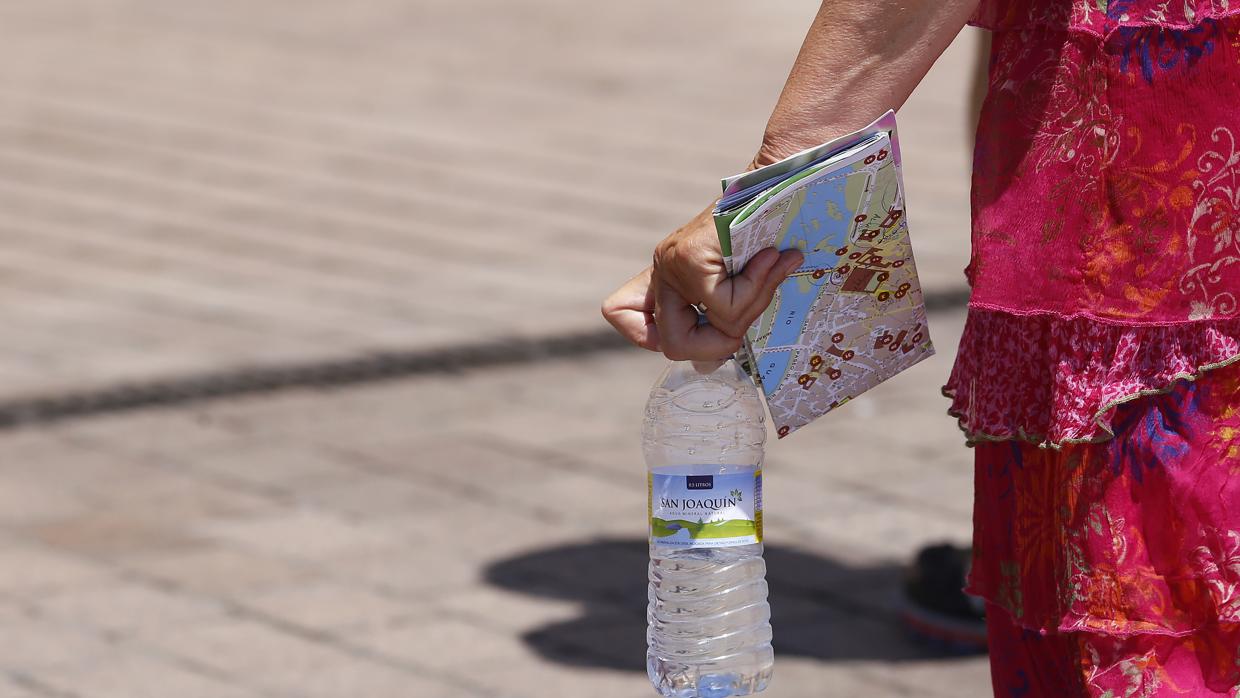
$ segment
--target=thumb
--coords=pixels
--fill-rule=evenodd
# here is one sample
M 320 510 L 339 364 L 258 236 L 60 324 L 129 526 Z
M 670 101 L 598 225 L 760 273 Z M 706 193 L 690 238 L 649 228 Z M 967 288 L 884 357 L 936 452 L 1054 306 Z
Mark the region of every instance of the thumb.
M 762 314 L 770 304 L 779 286 L 804 263 L 805 255 L 797 249 L 783 251 L 768 273 L 761 281 L 761 287 L 743 313 L 748 326 Z

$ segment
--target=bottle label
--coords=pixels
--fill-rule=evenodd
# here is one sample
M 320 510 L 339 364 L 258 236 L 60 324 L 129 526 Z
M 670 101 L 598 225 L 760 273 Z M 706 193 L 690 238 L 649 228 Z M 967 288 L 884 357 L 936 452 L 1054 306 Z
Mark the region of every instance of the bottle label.
M 722 474 L 711 472 L 710 466 L 687 466 L 680 468 L 658 469 L 648 474 L 650 537 L 655 545 L 688 548 L 723 547 L 755 544 L 762 541 L 762 509 L 761 468 L 754 466 Z

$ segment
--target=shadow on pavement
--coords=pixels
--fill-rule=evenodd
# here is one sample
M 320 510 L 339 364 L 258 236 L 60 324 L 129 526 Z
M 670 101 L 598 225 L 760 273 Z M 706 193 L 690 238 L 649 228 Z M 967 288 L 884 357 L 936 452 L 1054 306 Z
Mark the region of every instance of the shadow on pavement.
M 522 637 L 531 649 L 552 662 L 586 667 L 644 671 L 648 551 L 646 540 L 602 539 L 529 552 L 490 564 L 484 572 L 487 582 L 502 589 L 542 597 L 583 603 L 581 616 L 529 630 Z M 900 621 L 898 609 L 902 569 L 895 565 L 851 567 L 832 559 L 789 548 L 767 546 L 764 556 L 767 563 L 776 655 L 807 657 L 826 661 L 863 659 L 897 661 L 958 657 L 960 652 L 930 645 L 911 636 Z

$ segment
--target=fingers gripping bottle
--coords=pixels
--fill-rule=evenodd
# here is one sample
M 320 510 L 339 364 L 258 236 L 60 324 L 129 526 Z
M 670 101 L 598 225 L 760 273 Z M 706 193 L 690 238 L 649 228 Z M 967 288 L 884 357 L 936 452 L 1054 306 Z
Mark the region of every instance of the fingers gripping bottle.
M 764 409 L 756 388 L 733 359 L 725 362 L 673 362 L 653 388 L 646 409 L 642 435 L 644 455 L 648 466 L 650 541 L 647 674 L 660 695 L 677 698 L 722 698 L 747 695 L 764 690 L 772 677 L 773 655 L 763 558 L 761 471 L 765 438 Z

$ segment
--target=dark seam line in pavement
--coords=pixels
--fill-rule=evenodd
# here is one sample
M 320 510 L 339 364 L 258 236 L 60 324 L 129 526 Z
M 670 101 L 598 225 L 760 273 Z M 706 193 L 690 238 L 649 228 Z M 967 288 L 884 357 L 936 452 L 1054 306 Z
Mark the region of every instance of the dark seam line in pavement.
M 610 328 L 538 338 L 504 338 L 480 343 L 425 350 L 377 353 L 349 358 L 271 367 L 243 367 L 146 382 L 128 383 L 92 390 L 0 401 L 0 430 L 150 407 L 176 406 L 222 398 L 298 388 L 326 388 L 426 375 L 448 374 L 567 358 L 575 358 L 633 348 Z M 968 288 L 925 294 L 928 313 L 964 307 L 969 299 Z

